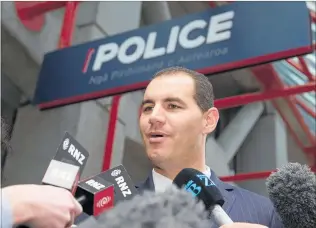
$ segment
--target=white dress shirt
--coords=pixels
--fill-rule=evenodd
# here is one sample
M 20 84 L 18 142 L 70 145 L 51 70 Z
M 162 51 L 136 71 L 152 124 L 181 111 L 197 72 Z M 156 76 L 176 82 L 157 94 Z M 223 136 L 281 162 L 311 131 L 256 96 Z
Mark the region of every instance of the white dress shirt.
M 153 169 L 152 172 L 154 185 L 155 187 L 155 192 L 164 192 L 169 186 L 173 184 L 172 182 L 173 181 L 168 178 L 158 173 Z M 207 165 L 206 167 L 206 171 L 204 172 L 203 173 L 210 178 L 211 176 L 211 171 L 209 167 Z

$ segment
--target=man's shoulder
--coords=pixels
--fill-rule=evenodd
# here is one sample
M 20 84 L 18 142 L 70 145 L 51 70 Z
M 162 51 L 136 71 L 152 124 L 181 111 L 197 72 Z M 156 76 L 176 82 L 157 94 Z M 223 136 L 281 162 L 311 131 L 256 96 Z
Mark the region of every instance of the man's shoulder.
M 233 186 L 234 192 L 235 195 L 237 200 L 249 203 L 252 203 L 256 205 L 260 204 L 261 205 L 266 207 L 273 208 L 273 205 L 271 201 L 267 196 L 261 195 L 259 194 L 246 189 L 238 186 Z
M 234 209 L 235 219 L 236 221 L 241 220 L 242 222 L 246 216 L 248 222 L 261 224 L 267 226 L 271 228 L 282 228 L 284 227 L 280 218 L 280 217 L 276 211 L 272 202 L 268 197 L 259 194 L 243 188 L 238 186 L 232 186 L 234 197 L 235 198 L 234 205 L 235 205 Z

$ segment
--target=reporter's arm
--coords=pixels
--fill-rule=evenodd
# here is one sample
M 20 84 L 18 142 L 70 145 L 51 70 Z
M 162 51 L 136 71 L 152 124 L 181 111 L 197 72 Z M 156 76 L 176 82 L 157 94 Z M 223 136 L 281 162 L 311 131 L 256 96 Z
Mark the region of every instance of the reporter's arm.
M 12 208 L 5 194 L 4 195 L 2 189 L 1 192 L 1 220 L 2 228 L 12 228 L 14 223 L 13 221 L 13 217 Z
M 70 227 L 73 223 L 73 219 L 79 215 L 82 211 L 82 207 L 67 190 L 55 187 L 42 185 L 17 185 L 11 186 L 2 189 L 2 194 L 5 195 L 11 209 L 11 218 L 9 223 L 13 223 L 14 226 L 23 224 L 35 228 L 51 228 Z

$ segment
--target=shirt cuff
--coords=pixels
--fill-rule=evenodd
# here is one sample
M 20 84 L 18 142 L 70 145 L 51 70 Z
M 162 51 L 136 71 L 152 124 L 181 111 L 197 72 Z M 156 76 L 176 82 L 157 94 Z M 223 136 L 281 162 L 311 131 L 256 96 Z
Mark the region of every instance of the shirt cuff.
M 1 188 L 1 211 L 0 209 L 1 214 L 1 218 L 2 228 L 12 228 L 13 226 L 13 214 L 11 206 L 9 201 L 3 193 L 3 191 Z

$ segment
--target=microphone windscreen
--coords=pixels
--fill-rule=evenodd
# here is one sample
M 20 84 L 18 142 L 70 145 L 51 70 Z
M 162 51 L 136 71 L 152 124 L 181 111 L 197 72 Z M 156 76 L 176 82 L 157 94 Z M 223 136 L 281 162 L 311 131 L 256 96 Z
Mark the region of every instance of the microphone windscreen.
M 112 209 L 100 215 L 97 220 L 101 227 L 106 228 L 120 228 L 124 227 L 135 228 L 162 228 L 160 227 L 169 228 L 207 228 L 211 225 L 207 219 L 207 215 L 204 204 L 200 203 L 187 192 L 172 185 L 169 189 L 162 193 L 158 193 L 146 191 L 139 195 L 138 195 L 127 201 L 121 201 Z
M 73 227 L 84 228 L 102 228 L 98 223 L 96 219 L 92 216 L 91 216 L 79 224 L 78 225 L 74 225 Z
M 298 163 L 289 163 L 282 168 L 271 174 L 267 179 L 266 184 L 269 196 L 282 220 L 285 227 L 290 228 L 304 227 L 305 228 L 316 228 L 316 176 L 307 165 L 301 165 Z

